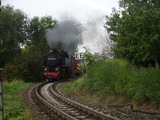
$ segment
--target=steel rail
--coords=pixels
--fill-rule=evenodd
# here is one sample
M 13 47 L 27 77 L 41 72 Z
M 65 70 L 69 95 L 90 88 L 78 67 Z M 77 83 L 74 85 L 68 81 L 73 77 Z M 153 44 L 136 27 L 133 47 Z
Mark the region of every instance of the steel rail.
M 100 112 L 91 108 L 87 107 L 84 105 L 80 104 L 77 102 L 71 99 L 67 98 L 62 94 L 58 91 L 57 87 L 60 82 L 58 81 L 54 83 L 53 84 L 48 86 L 48 88 L 47 88 L 49 93 L 55 100 L 59 102 L 58 104 L 48 99 L 47 101 L 47 97 L 44 97 L 43 94 L 45 95 L 41 88 L 48 83 L 46 82 L 41 84 L 37 86 L 35 91 L 36 97 L 35 99 L 43 106 L 42 109 L 45 109 L 54 119 L 56 115 L 61 118 L 67 120 L 77 120 L 82 119 L 83 116 L 84 117 L 87 119 L 93 116 L 93 119 L 104 120 L 119 120 L 119 118 L 111 116 L 111 115 Z M 81 118 L 76 114 L 72 113 L 73 110 L 77 110 L 75 111 L 73 112 L 78 113 L 80 113 L 76 111 L 81 111 L 80 116 L 82 115 L 82 116 Z M 61 103 L 63 107 L 65 108 L 61 107 Z M 60 103 L 60 106 L 57 105 Z M 150 118 L 149 116 L 146 118 Z M 158 117 L 154 117 L 155 119 Z M 65 109 L 66 107 L 66 111 Z M 89 116 L 86 116 L 87 115 Z
M 67 98 L 60 94 L 55 86 L 56 86 L 59 82 L 55 82 L 53 85 L 51 90 L 54 95 L 55 95 L 62 100 L 69 104 L 82 110 L 83 111 L 85 111 L 90 114 L 94 115 L 94 116 L 99 118 L 103 120 L 107 120 L 105 119 L 110 120 L 118 120 L 118 118 L 113 117 L 109 115 L 105 114 L 101 112 L 99 112 L 90 108 L 87 107 L 83 105 L 73 101 Z M 55 91 L 54 88 L 54 86 L 55 87 Z
M 70 120 L 79 120 L 73 117 L 68 114 L 67 114 L 58 108 L 56 107 L 52 104 L 45 100 L 47 99 L 43 98 L 41 94 L 40 95 L 40 91 L 41 87 L 45 85 L 47 83 L 43 83 L 37 87 L 36 91 L 36 95 L 40 102 L 41 100 L 42 104 L 44 104 L 49 110 L 50 108 L 50 112 L 51 111 L 62 117 L 63 119 Z

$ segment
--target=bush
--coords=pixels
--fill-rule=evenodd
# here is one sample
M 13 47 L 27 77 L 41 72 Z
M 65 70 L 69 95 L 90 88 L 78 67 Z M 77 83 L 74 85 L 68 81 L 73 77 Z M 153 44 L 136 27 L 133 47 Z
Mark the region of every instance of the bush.
M 3 72 L 2 73 L 3 79 L 6 81 L 11 81 L 15 79 L 19 79 L 20 78 L 20 74 L 21 72 L 19 66 L 12 64 L 7 64 L 4 68 Z
M 110 61 L 102 60 L 97 61 L 99 62 L 94 62 L 88 67 L 86 71 L 86 75 L 83 78 L 84 80 L 83 85 L 81 81 L 81 85 L 85 86 L 89 91 L 94 92 L 99 92 L 107 94 L 119 94 L 128 96 L 135 100 L 140 101 L 146 101 L 151 102 L 156 105 L 160 107 L 160 71 L 159 69 L 151 68 L 138 68 L 132 65 L 128 62 L 125 60 L 114 60 Z M 80 87 L 80 86 L 77 81 L 75 85 Z

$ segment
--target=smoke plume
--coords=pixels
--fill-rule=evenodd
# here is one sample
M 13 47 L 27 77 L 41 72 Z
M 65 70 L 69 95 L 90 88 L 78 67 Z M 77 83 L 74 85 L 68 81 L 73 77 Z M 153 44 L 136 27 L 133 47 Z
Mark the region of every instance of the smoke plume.
M 83 36 L 84 43 L 83 41 L 83 46 L 88 46 L 88 47 L 91 51 L 92 53 L 99 52 L 100 52 L 97 46 L 97 42 L 101 40 L 100 36 L 99 35 L 99 34 L 104 32 L 104 27 L 103 27 L 105 20 L 105 16 L 100 12 L 96 11 L 94 14 L 88 15 L 88 19 L 87 19 L 85 24 L 84 25 L 85 29 L 87 29 L 83 32 L 82 36 Z
M 70 20 L 63 21 L 59 23 L 52 29 L 48 29 L 46 32 L 46 36 L 48 43 L 51 48 L 55 48 L 62 49 L 66 51 L 71 53 L 75 53 L 77 49 L 77 46 L 81 44 L 82 44 L 83 40 L 82 42 L 82 30 L 83 32 L 82 28 L 83 28 L 81 24 L 75 20 L 74 19 L 70 19 Z

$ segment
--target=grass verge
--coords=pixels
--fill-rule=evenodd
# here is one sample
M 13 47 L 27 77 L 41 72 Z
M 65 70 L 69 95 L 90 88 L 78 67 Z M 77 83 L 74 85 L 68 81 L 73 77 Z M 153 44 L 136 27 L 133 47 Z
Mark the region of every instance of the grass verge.
M 28 120 L 26 112 L 24 107 L 20 101 L 20 98 L 19 93 L 25 89 L 26 88 L 32 85 L 34 83 L 26 83 L 22 81 L 14 81 L 12 82 L 3 82 L 4 99 L 4 102 L 5 120 Z

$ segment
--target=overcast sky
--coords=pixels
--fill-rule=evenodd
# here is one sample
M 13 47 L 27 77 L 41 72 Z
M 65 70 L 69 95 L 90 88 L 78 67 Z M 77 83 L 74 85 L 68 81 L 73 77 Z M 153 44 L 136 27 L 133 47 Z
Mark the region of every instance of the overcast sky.
M 86 17 L 87 19 L 88 15 L 91 15 L 97 12 L 100 14 L 105 14 L 107 15 L 111 13 L 113 7 L 119 8 L 118 7 L 118 0 L 1 0 L 3 5 L 9 4 L 14 6 L 14 7 L 22 10 L 28 15 L 31 17 L 36 16 L 42 16 L 49 15 L 54 16 L 52 17 L 58 19 L 62 16 L 61 15 L 66 13 L 69 14 L 77 19 L 81 21 L 86 20 Z
M 94 38 L 99 39 L 95 37 L 97 36 L 87 36 L 88 34 L 93 32 L 91 31 L 98 32 L 105 28 L 103 28 L 105 15 L 110 15 L 113 7 L 118 8 L 118 1 L 120 0 L 0 0 L 2 1 L 2 5 L 6 5 L 8 4 L 13 5 L 15 9 L 20 9 L 30 17 L 39 16 L 41 17 L 42 16 L 50 15 L 55 19 L 59 21 L 64 20 L 64 17 L 72 17 L 76 19 L 87 27 L 88 33 L 87 32 L 84 34 L 86 39 L 84 43 L 86 43 L 87 44 L 92 42 L 88 39 L 90 39 Z M 96 42 L 95 40 L 92 40 L 93 45 L 92 46 L 92 47 L 95 46 Z

